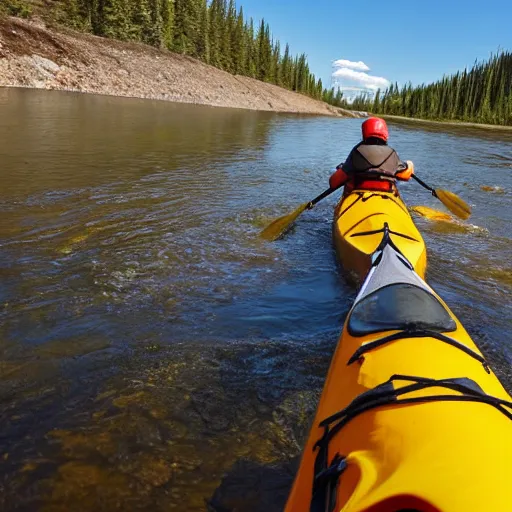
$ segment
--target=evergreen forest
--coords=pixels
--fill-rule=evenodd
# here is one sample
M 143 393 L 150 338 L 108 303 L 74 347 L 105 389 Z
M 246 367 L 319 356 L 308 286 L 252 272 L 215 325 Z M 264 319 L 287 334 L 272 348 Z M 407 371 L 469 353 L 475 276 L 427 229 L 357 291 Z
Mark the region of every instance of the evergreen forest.
M 409 83 L 400 88 L 397 84 L 393 84 L 386 90 L 377 92 L 374 98 L 370 99 L 366 96 L 361 96 L 355 99 L 350 108 L 357 110 L 363 110 L 382 115 L 393 115 L 445 121 L 460 121 L 501 125 L 512 125 L 512 52 L 501 51 L 484 62 L 474 64 L 472 68 L 443 78 L 435 83 L 414 87 Z

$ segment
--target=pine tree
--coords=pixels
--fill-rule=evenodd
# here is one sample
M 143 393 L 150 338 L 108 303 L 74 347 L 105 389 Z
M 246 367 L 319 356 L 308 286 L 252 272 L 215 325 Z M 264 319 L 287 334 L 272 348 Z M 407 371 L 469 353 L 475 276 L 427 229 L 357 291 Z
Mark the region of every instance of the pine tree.
M 258 49 L 257 64 L 257 78 L 265 82 L 269 78 L 271 65 L 272 54 L 272 50 L 270 36 L 270 30 L 268 24 L 262 19 L 258 33 L 258 41 L 257 45 Z
M 292 62 L 290 54 L 290 49 L 288 44 L 286 44 L 285 51 L 282 61 L 281 70 L 282 68 L 282 78 L 283 86 L 289 89 L 291 89 L 293 85 Z
M 302 54 L 297 61 L 297 73 L 296 86 L 296 90 L 300 92 L 307 92 L 307 88 L 309 71 L 307 67 L 306 58 L 305 54 Z
M 221 52 L 223 59 L 223 69 L 231 73 L 234 71 L 235 66 L 234 59 L 235 61 L 234 55 L 236 50 L 235 45 L 235 36 L 237 19 L 236 8 L 234 0 L 229 0 L 229 6 L 224 2 L 223 10 L 224 12 L 224 27 L 223 36 L 221 42 Z
M 163 22 L 161 9 L 160 0 L 149 0 L 149 5 L 151 20 L 151 24 L 148 31 L 146 35 L 147 42 L 153 46 L 157 47 L 161 47 L 163 44 Z
M 322 96 L 323 87 L 322 80 L 319 78 L 316 84 L 315 97 L 316 99 L 321 100 Z
M 201 24 L 201 14 L 202 0 L 175 0 L 174 15 L 174 41 L 173 48 L 176 52 L 196 57 L 200 57 L 199 53 L 204 46 L 200 32 Z
M 133 8 L 131 12 L 131 20 L 130 39 L 132 39 L 146 43 L 150 43 L 152 32 L 151 27 L 152 23 L 150 9 L 148 4 L 148 0 L 139 0 L 133 4 Z
M 255 39 L 254 26 L 253 19 L 251 18 L 248 26 L 246 32 L 247 57 L 246 66 L 246 73 L 248 77 L 256 78 L 257 70 L 258 58 L 258 54 L 257 43 Z
M 247 70 L 247 39 L 245 33 L 245 27 L 243 13 L 243 9 L 240 7 L 232 39 L 234 74 L 246 74 Z
M 231 52 L 230 39 L 228 31 L 227 19 L 228 13 L 228 9 L 226 0 L 218 0 L 218 9 L 217 16 L 219 31 L 219 54 L 220 68 L 226 70 L 231 67 Z
M 217 67 L 221 68 L 220 47 L 220 40 L 221 32 L 220 27 L 222 22 L 220 0 L 212 0 L 209 6 L 208 13 L 209 26 L 208 27 L 208 40 L 210 59 L 210 64 Z
M 174 0 L 161 0 L 160 11 L 161 9 L 162 29 L 162 42 L 165 47 L 170 50 L 173 46 L 174 20 Z
M 93 0 L 88 3 L 94 6 L 95 12 L 93 12 L 91 17 L 92 25 L 92 32 L 98 35 L 115 39 L 124 40 L 140 40 L 140 31 L 137 30 L 136 24 L 139 20 L 134 21 L 137 15 L 130 0 Z M 145 23 L 148 27 L 150 22 Z M 82 6 L 86 3 L 82 1 Z
M 282 80 L 281 57 L 280 44 L 278 40 L 274 45 L 273 43 L 272 62 L 271 69 L 272 81 L 275 85 L 282 86 Z
M 199 0 L 199 30 L 198 37 L 196 43 L 196 49 L 197 57 L 207 63 L 210 63 L 209 29 L 208 10 L 207 0 Z
M 482 92 L 483 92 L 481 104 L 478 114 L 478 117 L 484 122 L 491 122 L 492 120 L 491 106 L 492 96 L 492 88 L 493 82 L 494 68 L 490 67 L 484 75 L 483 85 Z
M 92 11 L 90 8 L 90 2 L 84 2 L 80 0 L 69 0 L 64 4 L 62 16 L 63 16 L 64 20 L 59 16 L 59 21 L 63 21 L 69 26 L 75 29 L 88 31 L 92 31 L 91 19 Z
M 372 106 L 371 111 L 375 113 L 380 113 L 380 97 L 381 91 L 382 90 L 378 89 L 375 95 L 374 101 Z
M 336 95 L 333 102 L 335 106 L 342 106 L 343 95 L 342 90 L 338 88 Z

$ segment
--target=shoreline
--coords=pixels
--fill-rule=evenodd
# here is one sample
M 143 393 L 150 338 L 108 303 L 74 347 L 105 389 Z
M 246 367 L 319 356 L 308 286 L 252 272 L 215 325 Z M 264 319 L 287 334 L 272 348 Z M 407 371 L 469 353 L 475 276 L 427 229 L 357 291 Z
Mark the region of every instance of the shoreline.
M 407 124 L 424 124 L 460 128 L 471 128 L 492 131 L 497 131 L 512 132 L 512 126 L 504 125 L 483 124 L 470 122 L 456 121 L 443 121 L 414 118 L 392 115 L 384 115 L 380 114 L 379 116 L 387 120 Z
M 241 75 L 234 75 L 192 58 L 142 44 L 118 41 L 73 31 L 64 27 L 50 27 L 39 19 L 26 20 L 10 17 L 0 18 L 0 87 L 55 90 L 131 98 L 158 100 L 201 105 L 283 113 L 318 115 L 345 118 L 364 118 L 363 113 L 349 111 L 274 85 Z

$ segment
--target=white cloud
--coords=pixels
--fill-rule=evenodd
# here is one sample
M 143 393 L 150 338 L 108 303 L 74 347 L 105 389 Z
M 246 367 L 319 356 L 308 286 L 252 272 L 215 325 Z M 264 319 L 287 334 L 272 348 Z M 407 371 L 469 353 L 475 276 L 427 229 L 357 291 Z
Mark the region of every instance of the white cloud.
M 331 75 L 335 79 L 343 79 L 360 85 L 369 89 L 373 89 L 374 90 L 386 88 L 390 85 L 390 82 L 384 77 L 373 76 L 361 71 L 356 71 L 347 67 L 343 67 L 337 70 Z
M 345 68 L 360 71 L 369 71 L 370 69 L 364 62 L 360 61 L 357 62 L 351 61 L 344 59 L 340 59 L 333 62 L 333 66 L 337 68 Z

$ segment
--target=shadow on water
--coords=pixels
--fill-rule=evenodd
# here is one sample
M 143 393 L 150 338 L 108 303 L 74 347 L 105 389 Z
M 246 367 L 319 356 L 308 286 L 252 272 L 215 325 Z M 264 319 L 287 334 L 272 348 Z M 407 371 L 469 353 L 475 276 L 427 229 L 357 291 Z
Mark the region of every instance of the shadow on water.
M 249 460 L 238 460 L 207 504 L 209 512 L 229 512 L 242 509 L 248 512 L 266 512 L 270 510 L 283 510 L 295 476 L 300 464 L 300 456 L 284 464 L 277 466 L 260 465 Z
M 37 389 L 23 387 L 5 409 L 2 439 L 9 440 L 9 448 L 0 465 L 4 476 L 2 484 L 2 510 L 23 510 L 51 504 L 50 510 L 69 510 L 79 503 L 80 510 L 111 509 L 121 500 L 126 511 L 136 507 L 149 507 L 153 510 L 202 510 L 207 496 L 213 495 L 220 479 L 243 459 L 260 466 L 276 468 L 299 454 L 331 354 L 331 340 L 318 343 L 313 349 L 301 344 L 280 342 L 240 343 L 222 347 L 201 344 L 200 352 L 193 342 L 163 349 L 148 346 L 129 357 L 82 361 L 79 379 L 74 374 L 77 369 L 71 367 L 61 375 L 59 382 L 39 383 Z M 231 490 L 221 499 L 217 496 L 214 503 L 231 498 Z M 225 482 L 232 489 L 232 483 L 228 477 Z
M 0 95 L 0 150 L 2 154 L 0 208 L 0 510 L 188 510 L 278 510 L 282 509 L 345 315 L 356 292 L 342 279 L 331 245 L 332 197 L 301 217 L 288 236 L 271 245 L 256 236 L 266 223 L 323 191 L 329 172 L 359 139 L 360 121 L 293 116 L 47 92 L 1 90 Z M 429 246 L 429 280 L 453 308 L 487 356 L 505 385 L 511 389 L 510 302 L 510 175 L 505 166 L 512 147 L 507 141 L 396 128 L 393 139 L 403 158 L 411 158 L 424 179 L 460 194 L 472 204 L 474 229 L 447 230 L 420 218 L 416 220 Z M 402 189 L 407 203 L 440 208 L 434 199 L 407 183 Z M 505 192 L 495 194 L 481 189 L 482 185 L 501 186 Z

